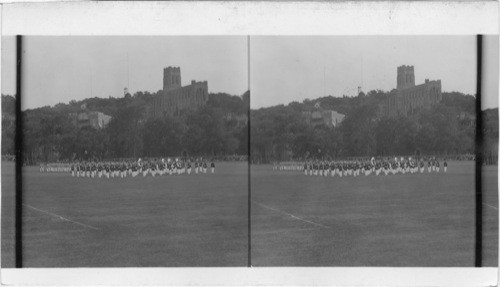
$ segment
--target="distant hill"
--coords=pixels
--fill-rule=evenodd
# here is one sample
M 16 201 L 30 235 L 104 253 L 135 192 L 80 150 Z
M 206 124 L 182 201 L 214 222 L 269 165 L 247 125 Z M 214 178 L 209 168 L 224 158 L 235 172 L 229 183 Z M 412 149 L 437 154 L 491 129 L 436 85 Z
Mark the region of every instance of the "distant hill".
M 493 109 L 488 109 L 483 111 L 483 140 L 484 138 L 483 145 L 484 150 L 483 154 L 485 162 L 493 164 L 497 164 L 498 159 L 498 155 L 499 131 L 498 133 L 499 125 L 499 119 L 498 108 Z
M 25 161 L 29 163 L 79 159 L 125 158 L 143 156 L 151 157 L 182 154 L 210 156 L 219 155 L 247 154 L 247 125 L 246 116 L 248 112 L 249 91 L 239 97 L 223 93 L 209 94 L 208 104 L 196 111 L 192 110 L 183 111 L 179 117 L 155 119 L 149 116 L 152 101 L 161 91 L 155 93 L 139 92 L 119 98 L 92 98 L 36 108 L 23 111 L 24 127 L 24 147 Z M 2 94 L 2 111 L 4 116 L 2 120 L 2 155 L 14 154 L 15 120 L 15 97 Z M 105 129 L 96 129 L 89 127 L 77 127 L 70 118 L 71 113 L 82 111 L 82 105 L 86 110 L 100 112 L 113 117 Z
M 15 114 L 15 106 L 16 102 L 15 97 L 8 95 L 2 95 L 1 98 L 2 109 L 2 113 L 3 115 L 5 114 L 14 116 Z
M 420 110 L 409 117 L 387 118 L 383 111 L 386 99 L 392 92 L 374 90 L 356 97 L 335 97 L 331 96 L 251 110 L 251 153 L 254 161 L 259 162 L 315 157 L 385 156 L 426 154 L 431 155 L 449 155 L 475 152 L 475 96 L 455 92 L 443 93 L 443 101 L 429 110 Z M 176 118 L 152 119 L 148 117 L 148 106 L 158 93 L 140 92 L 120 98 L 91 98 L 23 111 L 27 162 L 62 160 L 85 157 L 106 158 L 145 156 L 156 156 L 168 154 L 248 154 L 248 125 L 246 117 L 250 101 L 250 91 L 238 96 L 223 93 L 209 94 L 207 105 L 198 111 L 187 111 Z M 15 118 L 15 97 L 2 94 L 2 154 L 14 154 Z M 69 113 L 79 111 L 84 103 L 88 110 L 103 112 L 113 117 L 108 127 L 102 130 L 74 127 L 69 119 Z M 495 158 L 498 153 L 498 108 L 483 111 L 483 117 L 485 157 Z M 334 110 L 347 116 L 339 127 L 331 129 L 320 126 L 312 127 L 306 122 L 303 112 L 313 111 L 317 102 L 322 109 Z
M 266 162 L 274 160 L 286 160 L 310 158 L 339 158 L 365 156 L 424 155 L 448 155 L 474 152 L 475 116 L 475 97 L 456 92 L 444 92 L 442 102 L 429 110 L 422 109 L 411 115 L 394 118 L 386 117 L 385 110 L 386 101 L 395 91 L 374 90 L 356 97 L 338 97 L 328 96 L 280 105 L 252 110 L 251 117 L 251 149 L 252 159 L 257 162 Z M 307 125 L 303 112 L 314 111 L 317 104 L 323 109 L 336 111 L 346 116 L 340 127 L 331 129 L 320 126 Z

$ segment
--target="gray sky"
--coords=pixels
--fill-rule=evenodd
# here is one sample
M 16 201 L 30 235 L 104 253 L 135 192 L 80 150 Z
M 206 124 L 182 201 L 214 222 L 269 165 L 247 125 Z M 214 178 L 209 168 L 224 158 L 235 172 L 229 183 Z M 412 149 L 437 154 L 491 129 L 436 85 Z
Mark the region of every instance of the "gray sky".
M 315 98 L 327 95 L 340 96 L 344 95 L 352 96 L 357 95 L 357 87 L 361 86 L 364 92 L 376 89 L 389 91 L 396 87 L 397 67 L 404 64 L 415 66 L 415 84 L 423 83 L 426 78 L 433 80 L 442 79 L 442 91 L 456 91 L 475 95 L 476 87 L 476 36 L 306 36 L 255 36 L 250 38 L 251 78 L 252 108 L 257 108 Z M 483 101 L 486 107 L 498 107 L 498 37 L 489 37 L 484 45 L 490 47 L 486 52 L 489 60 L 485 80 L 489 82 L 483 89 Z
M 455 91 L 474 94 L 476 89 L 476 57 L 475 36 L 276 36 L 252 36 L 250 40 L 252 109 L 327 95 L 340 96 L 344 94 L 351 96 L 356 95 L 358 85 L 366 92 L 373 89 L 392 90 L 396 85 L 396 67 L 404 64 L 415 66 L 416 84 L 423 83 L 425 79 L 441 79 L 443 91 Z M 130 76 L 129 92 L 144 91 L 156 92 L 162 88 L 162 68 L 170 65 L 181 67 L 183 86 L 193 80 L 208 80 L 209 92 L 223 92 L 240 95 L 248 89 L 247 77 L 248 61 L 246 36 L 137 37 L 123 36 L 90 37 L 86 36 L 60 37 L 25 37 L 25 65 L 23 109 L 87 98 L 91 96 L 104 97 L 121 97 L 127 82 L 127 53 L 129 58 Z M 485 108 L 498 107 L 498 36 L 487 36 L 484 43 L 483 104 Z M 2 37 L 2 94 L 15 94 L 15 37 Z
M 123 97 L 123 90 L 127 85 L 127 53 L 129 66 L 130 92 L 143 91 L 155 92 L 162 89 L 163 68 L 169 66 L 181 66 L 182 85 L 190 84 L 191 80 L 208 81 L 209 92 L 223 92 L 241 96 L 248 88 L 248 57 L 246 36 L 179 36 L 151 37 L 109 36 L 101 37 L 97 36 L 33 37 L 24 37 L 25 56 L 23 69 L 27 72 L 23 77 L 23 109 L 32 108 L 91 97 Z M 15 37 L 2 37 L 2 94 L 15 94 Z

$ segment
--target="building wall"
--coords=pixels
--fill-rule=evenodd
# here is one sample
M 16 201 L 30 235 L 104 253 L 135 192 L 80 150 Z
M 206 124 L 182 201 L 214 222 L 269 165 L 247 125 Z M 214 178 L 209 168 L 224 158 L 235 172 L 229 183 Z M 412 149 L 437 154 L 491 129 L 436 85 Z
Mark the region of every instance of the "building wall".
M 345 115 L 339 113 L 333 110 L 318 110 L 311 112 L 303 112 L 303 116 L 304 116 L 307 123 L 315 127 L 320 125 L 324 125 L 330 128 L 338 127 L 344 119 Z
M 106 127 L 109 123 L 111 119 L 111 116 L 106 115 L 100 112 L 90 112 L 89 115 L 89 123 L 93 128 L 100 129 Z
M 397 68 L 397 89 L 401 89 L 413 87 L 415 86 L 414 66 L 406 66 L 404 65 Z
M 430 81 L 426 79 L 425 83 L 415 86 L 414 83 L 414 71 L 413 66 L 403 66 L 398 67 L 397 86 L 398 87 L 395 93 L 390 93 L 387 104 L 387 113 L 389 116 L 406 115 L 414 112 L 415 110 L 423 108 L 429 108 L 433 105 L 440 102 L 442 99 L 441 84 L 441 80 Z
M 102 129 L 108 125 L 112 117 L 104 114 L 102 112 L 88 111 L 77 113 L 72 113 L 69 115 L 74 125 L 75 125 L 79 128 L 86 127 L 90 126 L 96 129 Z
M 165 91 L 177 89 L 181 87 L 181 76 L 180 67 L 172 67 L 168 66 L 170 67 L 164 68 L 163 85 L 163 90 Z
M 339 113 L 335 111 L 331 111 L 331 123 L 333 126 L 334 127 L 338 127 L 342 122 L 345 118 L 345 115 Z
M 169 67 L 164 70 L 164 87 L 163 94 L 157 97 L 153 101 L 153 106 L 152 111 L 154 117 L 162 117 L 165 115 L 174 115 L 183 110 L 192 109 L 196 109 L 205 105 L 208 100 L 208 85 L 207 81 L 199 82 L 191 81 L 191 84 L 183 87 L 180 86 L 180 68 L 175 68 Z M 176 82 L 178 78 L 179 82 Z

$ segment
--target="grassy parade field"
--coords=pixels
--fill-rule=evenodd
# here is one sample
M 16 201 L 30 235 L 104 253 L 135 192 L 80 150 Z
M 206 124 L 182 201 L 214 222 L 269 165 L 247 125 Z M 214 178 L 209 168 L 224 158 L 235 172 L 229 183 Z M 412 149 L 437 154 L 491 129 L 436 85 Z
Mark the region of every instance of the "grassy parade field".
M 134 267 L 199 266 L 247 266 L 247 245 L 248 227 L 247 211 L 248 166 L 246 162 L 236 163 L 217 163 L 216 174 L 180 175 L 175 176 L 102 179 L 77 178 L 65 173 L 40 173 L 37 167 L 26 167 L 24 176 L 23 241 L 24 252 L 23 257 L 25 267 Z M 14 267 L 14 163 L 2 163 L 2 267 Z
M 474 235 L 475 225 L 474 162 L 449 162 L 448 174 L 414 174 L 381 176 L 333 177 L 306 176 L 298 171 L 274 171 L 270 165 L 252 166 L 252 243 L 252 266 L 452 266 L 474 266 Z M 484 265 L 497 267 L 498 249 L 498 212 L 497 167 L 489 166 L 484 169 Z
M 474 162 L 450 162 L 448 173 L 355 177 L 327 177 L 305 176 L 300 171 L 274 171 L 271 165 L 253 165 L 251 171 L 252 203 L 251 256 L 252 266 L 474 266 Z M 24 266 L 30 267 L 225 266 L 245 266 L 247 262 L 247 163 L 217 163 L 217 174 L 115 179 L 101 179 L 75 178 L 63 173 L 40 173 L 36 167 L 25 168 L 23 218 L 24 230 Z M 484 167 L 484 190 L 483 197 L 484 219 L 484 265 L 496 267 L 498 244 L 498 211 L 497 166 Z M 2 163 L 2 267 L 14 267 L 14 163 Z

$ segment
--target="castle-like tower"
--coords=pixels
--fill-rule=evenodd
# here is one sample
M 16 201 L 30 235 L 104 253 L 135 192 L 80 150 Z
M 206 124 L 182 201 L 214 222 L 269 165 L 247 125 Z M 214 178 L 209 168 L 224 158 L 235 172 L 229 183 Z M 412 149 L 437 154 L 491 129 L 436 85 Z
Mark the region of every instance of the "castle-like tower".
M 172 67 L 163 68 L 164 75 L 163 76 L 163 93 L 155 98 L 152 105 L 152 116 L 157 117 L 162 117 L 166 115 L 174 116 L 179 114 L 182 110 L 194 110 L 205 105 L 208 100 L 208 86 L 207 81 L 199 82 L 192 80 L 190 85 L 182 86 L 181 79 L 180 67 Z
M 163 90 L 166 91 L 177 89 L 181 87 L 181 76 L 180 67 L 172 67 L 168 66 L 170 67 L 164 68 L 163 85 Z
M 404 65 L 397 68 L 397 90 L 413 87 L 415 86 L 414 66 L 408 66 Z
M 429 108 L 435 104 L 439 103 L 442 99 L 441 84 L 440 80 L 429 81 L 427 78 L 424 83 L 419 85 L 415 85 L 414 67 L 404 65 L 397 68 L 397 89 L 389 96 L 386 104 L 388 116 L 407 115 L 413 113 L 417 110 L 423 108 Z

